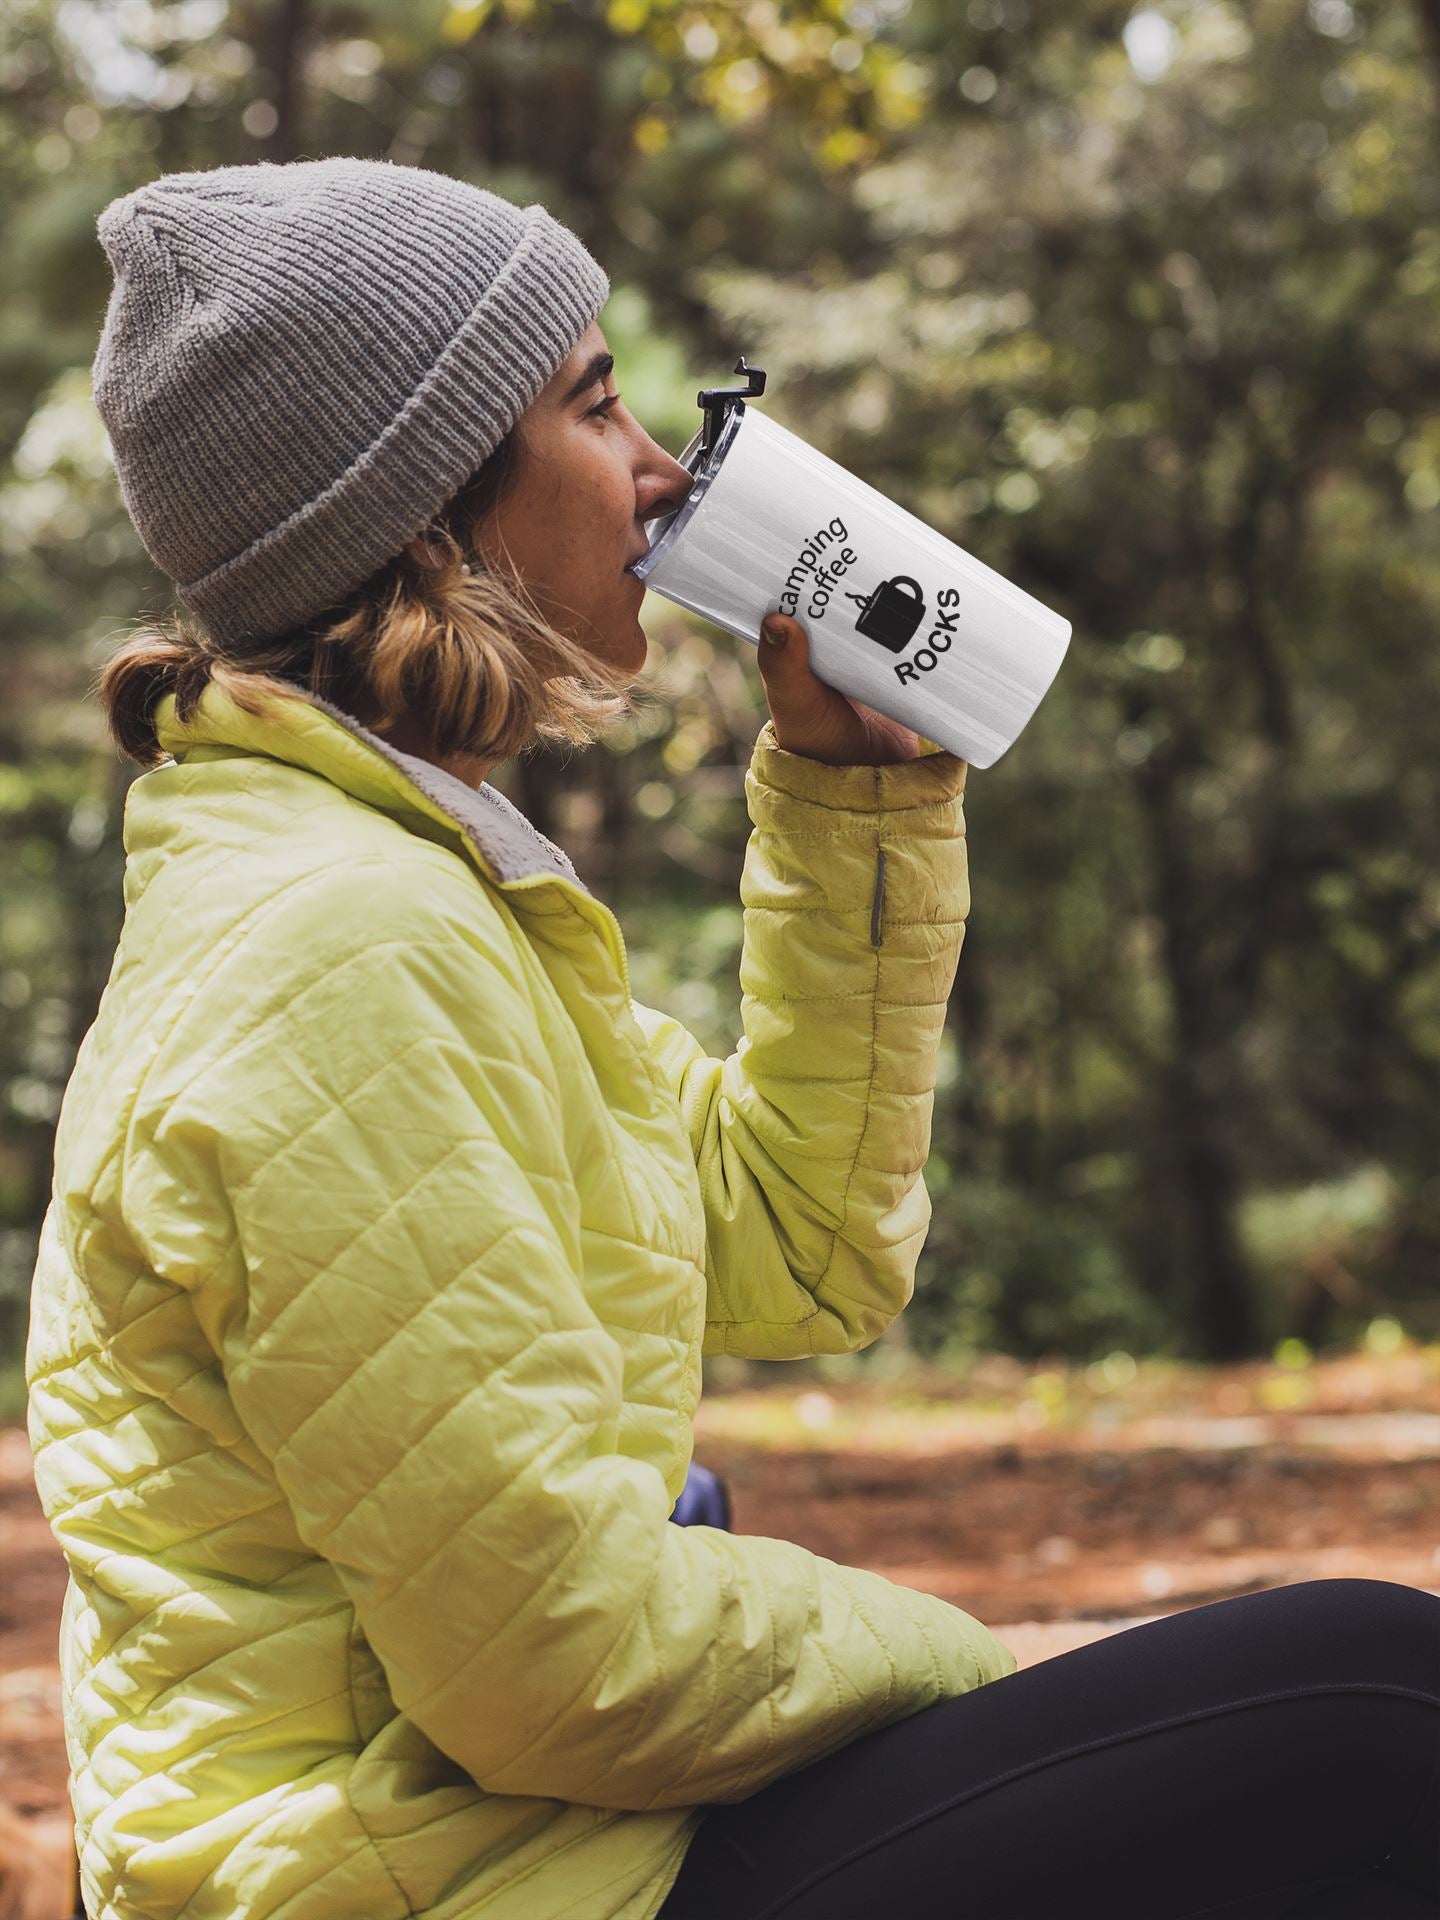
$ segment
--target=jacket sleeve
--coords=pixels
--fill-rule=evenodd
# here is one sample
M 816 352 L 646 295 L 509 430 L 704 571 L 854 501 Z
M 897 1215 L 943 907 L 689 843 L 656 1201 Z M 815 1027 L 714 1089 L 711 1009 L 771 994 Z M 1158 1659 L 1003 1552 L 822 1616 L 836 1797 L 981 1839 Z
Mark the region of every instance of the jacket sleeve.
M 944 752 L 886 766 L 832 766 L 783 750 L 769 720 L 761 729 L 745 782 L 752 827 L 743 869 L 742 1040 L 726 1059 L 710 1057 L 676 1019 L 632 1003 L 632 1010 L 678 1102 L 695 1153 L 707 1225 L 707 1352 L 776 1359 L 860 1349 L 874 1341 L 909 1301 L 932 1210 L 922 1173 L 928 1155 L 940 1038 L 970 904 L 962 796 L 968 765 Z
M 254 1028 L 230 1034 L 215 1061 L 132 1129 L 124 1175 L 125 1207 L 157 1273 L 206 1287 L 186 1221 L 199 1210 L 228 1217 L 243 1300 L 197 1306 L 218 1341 L 230 1396 L 247 1438 L 269 1463 L 305 1546 L 332 1563 L 401 1711 L 485 1789 L 633 1810 L 737 1799 L 869 1730 L 1014 1671 L 1014 1657 L 978 1620 L 944 1602 L 780 1540 L 670 1525 L 671 1497 L 660 1469 L 622 1449 L 623 1352 L 583 1290 L 579 1198 L 564 1149 L 564 1096 L 504 935 L 471 907 L 442 915 L 434 888 L 389 931 L 337 938 L 354 908 L 325 884 L 271 919 L 266 952 L 306 952 L 308 987 L 255 1002 Z

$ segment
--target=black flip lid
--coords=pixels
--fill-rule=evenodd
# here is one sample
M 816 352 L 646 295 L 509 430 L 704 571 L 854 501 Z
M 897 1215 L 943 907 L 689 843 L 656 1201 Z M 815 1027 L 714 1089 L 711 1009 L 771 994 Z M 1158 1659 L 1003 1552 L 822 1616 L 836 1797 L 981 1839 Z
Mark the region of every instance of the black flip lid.
M 679 458 L 695 477 L 693 486 L 681 506 L 649 524 L 650 548 L 628 571 L 644 580 L 659 561 L 663 551 L 676 539 L 696 511 L 719 470 L 739 428 L 747 400 L 763 394 L 767 377 L 763 370 L 749 367 L 742 353 L 734 370 L 746 375 L 747 387 L 702 389 L 696 397 L 705 414 L 702 430 L 688 443 Z
M 747 384 L 745 388 L 717 388 L 701 390 L 696 399 L 704 411 L 705 419 L 701 445 L 702 454 L 708 454 L 716 441 L 728 406 L 743 408 L 744 400 L 764 394 L 767 376 L 763 370 L 749 367 L 742 353 L 733 370 L 746 376 Z

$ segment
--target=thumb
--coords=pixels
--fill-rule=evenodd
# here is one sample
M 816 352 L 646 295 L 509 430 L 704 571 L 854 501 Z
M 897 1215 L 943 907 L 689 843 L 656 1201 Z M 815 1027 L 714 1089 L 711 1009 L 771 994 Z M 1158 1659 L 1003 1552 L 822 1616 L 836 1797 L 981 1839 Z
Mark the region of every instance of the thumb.
M 766 678 L 788 678 L 808 664 L 808 637 L 803 627 L 795 620 L 778 612 L 771 612 L 762 622 L 757 653 L 759 665 Z
M 811 704 L 816 690 L 808 664 L 808 635 L 798 621 L 773 611 L 762 622 L 757 650 L 757 660 L 772 713 L 779 717 L 791 717 Z
M 815 675 L 810 665 L 810 638 L 803 624 L 791 617 L 774 611 L 763 620 L 757 654 L 767 702 L 779 743 L 790 750 L 843 762 L 864 739 L 864 725 L 851 703 Z

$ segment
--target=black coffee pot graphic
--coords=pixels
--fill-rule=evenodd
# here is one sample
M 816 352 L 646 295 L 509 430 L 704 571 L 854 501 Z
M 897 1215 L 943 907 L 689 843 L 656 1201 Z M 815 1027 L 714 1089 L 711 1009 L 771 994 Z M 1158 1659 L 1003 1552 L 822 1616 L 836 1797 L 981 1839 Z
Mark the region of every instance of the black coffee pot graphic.
M 901 652 L 912 639 L 925 613 L 925 599 L 919 584 L 910 576 L 898 575 L 881 583 L 867 598 L 853 592 L 846 596 L 861 605 L 862 610 L 856 619 L 857 631 L 893 652 Z

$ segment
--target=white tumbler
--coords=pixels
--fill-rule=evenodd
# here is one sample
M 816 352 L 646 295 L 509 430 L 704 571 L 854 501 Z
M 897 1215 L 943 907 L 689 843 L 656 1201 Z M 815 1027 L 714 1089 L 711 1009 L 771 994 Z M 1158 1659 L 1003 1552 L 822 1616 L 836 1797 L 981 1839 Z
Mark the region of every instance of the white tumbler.
M 735 370 L 747 376 L 748 388 L 701 390 L 705 423 L 679 457 L 695 481 L 682 506 L 650 524 L 650 550 L 629 569 L 658 593 L 755 645 L 764 615 L 776 609 L 797 619 L 809 633 L 811 665 L 818 678 L 980 768 L 989 768 L 1016 739 L 1049 687 L 1068 646 L 1071 623 L 746 402 L 765 390 L 765 375 L 741 356 Z

